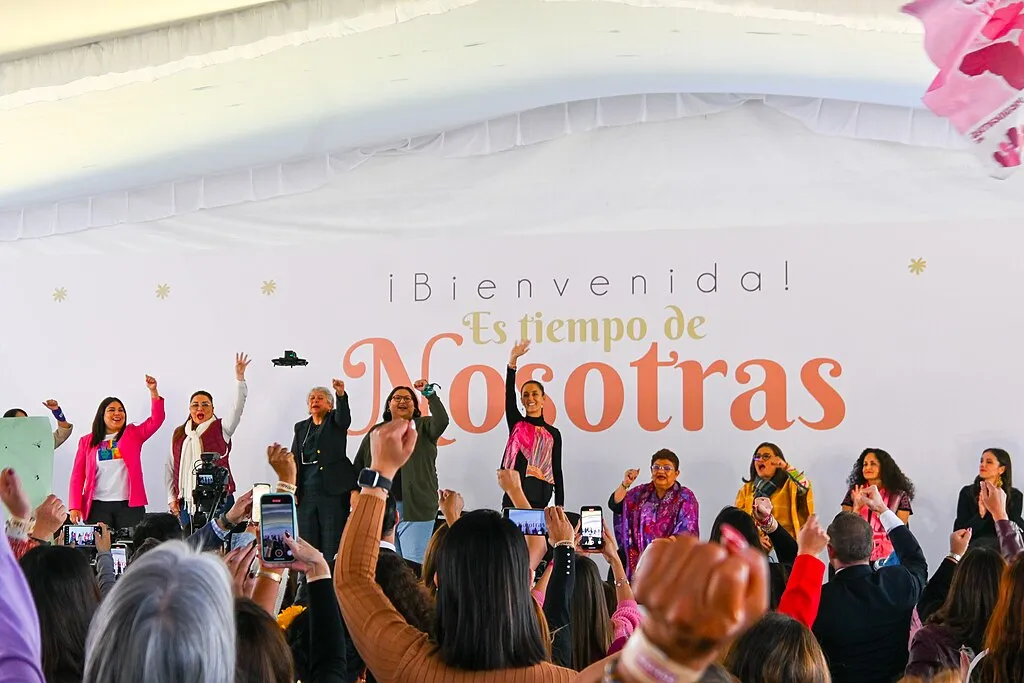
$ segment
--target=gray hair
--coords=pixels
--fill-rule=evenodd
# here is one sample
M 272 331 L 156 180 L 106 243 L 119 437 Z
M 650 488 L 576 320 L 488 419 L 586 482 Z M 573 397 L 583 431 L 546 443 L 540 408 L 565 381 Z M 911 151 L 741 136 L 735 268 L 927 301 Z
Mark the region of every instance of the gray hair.
M 99 607 L 88 632 L 83 683 L 180 683 L 235 683 L 236 631 L 232 585 L 225 565 L 216 555 L 200 554 L 180 541 L 169 541 L 148 552 L 133 563 Z
M 307 405 L 310 398 L 315 394 L 321 394 L 325 396 L 331 409 L 334 410 L 334 394 L 332 390 L 322 386 L 317 386 L 312 388 L 307 395 Z

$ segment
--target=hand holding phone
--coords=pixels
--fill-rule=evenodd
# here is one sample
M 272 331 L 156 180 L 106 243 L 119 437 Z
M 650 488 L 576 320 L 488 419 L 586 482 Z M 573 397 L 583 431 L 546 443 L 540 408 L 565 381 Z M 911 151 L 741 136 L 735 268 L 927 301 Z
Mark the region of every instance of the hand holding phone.
M 291 550 L 285 540 L 288 535 L 295 539 L 298 535 L 296 505 L 294 495 L 287 493 L 263 494 L 260 499 L 260 558 L 263 565 L 282 567 L 291 564 L 295 559 Z

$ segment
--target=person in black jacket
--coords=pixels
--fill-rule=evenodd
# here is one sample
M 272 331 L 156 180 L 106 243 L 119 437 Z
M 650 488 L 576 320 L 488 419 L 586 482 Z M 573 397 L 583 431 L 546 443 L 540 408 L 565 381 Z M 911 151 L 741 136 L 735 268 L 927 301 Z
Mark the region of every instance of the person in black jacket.
M 873 542 L 873 529 L 860 515 L 850 512 L 841 512 L 828 527 L 828 554 L 836 575 L 823 587 L 818 614 L 813 629 L 829 662 L 833 683 L 892 683 L 900 679 L 907 664 L 909 636 L 912 615 L 927 579 L 927 561 L 917 540 L 895 513 L 889 510 L 876 487 L 872 486 L 857 493 L 862 503 L 879 516 L 902 563 L 873 570 L 870 564 Z
M 295 456 L 298 466 L 296 489 L 299 535 L 322 552 L 325 558 L 335 558 L 340 544 L 341 536 L 349 514 L 352 493 L 358 490 L 356 483 L 358 473 L 346 454 L 347 432 L 351 422 L 349 399 L 342 381 L 335 379 L 333 383 L 334 395 L 325 387 L 315 387 L 308 393 L 307 402 L 310 417 L 296 424 L 291 451 Z
M 1004 490 L 1007 495 L 1007 512 L 1010 520 L 1023 529 L 1024 496 L 1020 490 L 1012 487 L 1012 462 L 1008 452 L 999 448 L 991 448 L 984 451 L 980 460 L 979 473 L 973 484 L 962 488 L 958 497 L 957 514 L 953 530 L 972 529 L 970 547 L 984 546 L 999 549 L 993 517 L 980 500 L 981 481 L 987 481 Z

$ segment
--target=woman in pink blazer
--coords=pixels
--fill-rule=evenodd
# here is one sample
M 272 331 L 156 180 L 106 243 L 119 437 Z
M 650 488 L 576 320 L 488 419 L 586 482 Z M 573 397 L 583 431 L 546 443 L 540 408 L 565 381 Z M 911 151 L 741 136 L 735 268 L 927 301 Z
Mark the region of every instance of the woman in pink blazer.
M 72 523 L 98 524 L 103 521 L 111 530 L 135 527 L 144 517 L 147 501 L 141 459 L 142 446 L 161 426 L 165 418 L 164 399 L 159 396 L 156 379 L 147 375 L 146 382 L 152 401 L 151 416 L 140 424 L 127 424 L 127 417 L 122 401 L 110 396 L 100 403 L 92 427 L 92 432 L 80 439 L 71 475 L 68 500 L 69 513 Z

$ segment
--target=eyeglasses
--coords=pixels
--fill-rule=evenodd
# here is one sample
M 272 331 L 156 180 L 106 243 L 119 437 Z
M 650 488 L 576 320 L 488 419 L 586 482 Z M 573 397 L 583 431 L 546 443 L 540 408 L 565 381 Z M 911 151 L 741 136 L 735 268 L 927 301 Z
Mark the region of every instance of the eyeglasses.
M 665 472 L 667 473 L 675 471 L 675 467 L 671 465 L 651 465 L 651 472 Z
M 767 461 L 774 457 L 774 453 L 762 453 L 760 454 L 754 454 L 753 460 L 758 460 Z
M 391 400 L 393 403 L 400 404 L 410 403 L 414 400 L 410 397 L 404 396 L 394 396 Z

